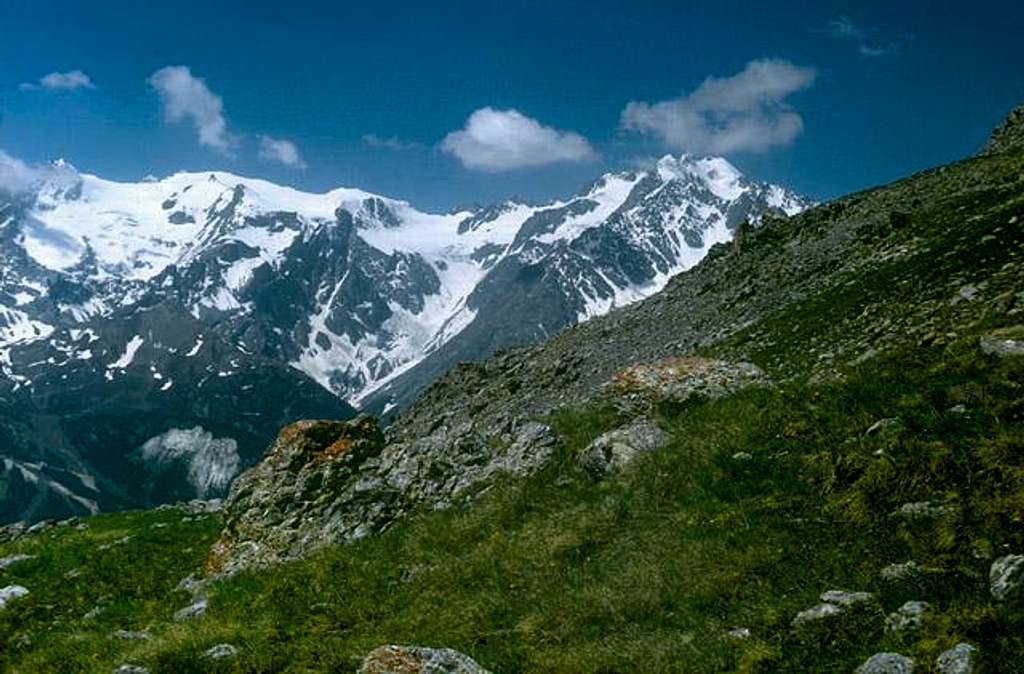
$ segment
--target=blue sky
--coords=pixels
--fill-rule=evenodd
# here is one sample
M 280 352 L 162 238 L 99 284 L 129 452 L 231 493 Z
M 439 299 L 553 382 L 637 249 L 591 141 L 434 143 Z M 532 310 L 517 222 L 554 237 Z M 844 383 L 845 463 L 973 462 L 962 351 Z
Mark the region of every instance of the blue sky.
M 846 193 L 973 153 L 1010 108 L 1024 100 L 1024 2 L 835 3 L 647 2 L 462 2 L 439 3 L 237 2 L 124 3 L 0 0 L 0 151 L 30 163 L 63 156 L 85 171 L 125 181 L 186 170 L 222 169 L 318 190 L 354 185 L 437 210 L 517 195 L 537 200 L 574 191 L 597 175 L 673 151 L 721 152 L 751 176 L 778 182 L 820 199 Z

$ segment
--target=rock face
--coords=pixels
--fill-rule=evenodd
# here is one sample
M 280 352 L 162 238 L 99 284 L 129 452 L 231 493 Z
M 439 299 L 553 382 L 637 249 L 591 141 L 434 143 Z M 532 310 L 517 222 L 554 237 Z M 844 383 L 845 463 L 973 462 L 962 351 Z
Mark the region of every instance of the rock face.
M 376 649 L 365 657 L 359 670 L 359 674 L 490 674 L 468 655 L 449 649 L 439 649 L 415 646 L 404 646 L 388 645 Z
M 995 130 L 983 149 L 981 154 L 994 154 L 1016 150 L 1024 148 L 1024 106 L 1020 106 L 1010 112 L 1002 124 Z
M 263 461 L 237 479 L 224 505 L 225 528 L 207 560 L 207 573 L 224 574 L 248 567 L 261 567 L 300 557 L 324 546 L 360 539 L 416 508 L 442 509 L 471 496 L 476 488 L 503 473 L 519 477 L 529 475 L 549 461 L 556 440 L 548 426 L 534 422 L 513 424 L 506 428 L 480 431 L 471 424 L 436 429 L 434 433 L 410 442 L 387 443 L 375 419 L 364 415 L 350 422 L 301 421 L 284 428 Z

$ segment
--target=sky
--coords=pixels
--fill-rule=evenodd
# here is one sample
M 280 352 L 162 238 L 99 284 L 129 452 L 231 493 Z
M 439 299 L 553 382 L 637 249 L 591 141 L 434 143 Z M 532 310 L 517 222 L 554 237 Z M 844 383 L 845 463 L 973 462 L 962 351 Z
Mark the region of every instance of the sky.
M 36 164 L 63 157 L 82 171 L 121 181 L 182 171 L 223 170 L 320 192 L 346 185 L 409 201 L 421 209 L 439 211 L 514 197 L 540 201 L 573 193 L 604 172 L 642 166 L 664 153 L 722 154 L 752 178 L 776 182 L 820 200 L 885 182 L 974 153 L 1009 110 L 1024 101 L 1024 2 L 693 2 L 515 1 L 350 3 L 180 0 L 174 3 L 32 0 L 0 0 L 0 160 Z

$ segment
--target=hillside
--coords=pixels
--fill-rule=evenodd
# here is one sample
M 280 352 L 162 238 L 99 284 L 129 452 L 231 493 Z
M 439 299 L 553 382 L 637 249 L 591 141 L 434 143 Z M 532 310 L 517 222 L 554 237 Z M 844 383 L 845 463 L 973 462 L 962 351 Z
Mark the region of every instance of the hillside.
M 285 427 L 260 464 L 237 480 L 221 511 L 177 508 L 114 514 L 6 533 L 0 557 L 25 555 L 0 569 L 0 586 L 21 586 L 0 611 L 0 661 L 10 671 L 108 671 L 128 664 L 151 671 L 354 671 L 371 650 L 388 643 L 454 648 L 492 672 L 741 671 L 1008 672 L 1024 658 L 1024 240 L 1024 149 L 1015 112 L 983 154 L 785 217 L 767 217 L 759 228 L 740 223 L 733 243 L 715 245 L 698 265 L 670 280 L 658 295 L 566 330 L 538 346 L 514 349 L 450 370 L 382 433 L 368 416 L 351 423 L 309 422 Z M 379 652 L 361 671 L 418 671 L 383 667 Z

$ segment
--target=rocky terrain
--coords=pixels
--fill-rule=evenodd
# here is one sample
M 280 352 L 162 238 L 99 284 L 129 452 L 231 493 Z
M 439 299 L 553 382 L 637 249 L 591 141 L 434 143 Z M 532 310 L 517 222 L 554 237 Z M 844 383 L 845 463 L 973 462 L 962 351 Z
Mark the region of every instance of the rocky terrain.
M 355 405 L 391 413 L 407 406 L 419 391 L 456 362 L 477 360 L 502 347 L 536 342 L 560 329 L 651 295 L 674 275 L 698 262 L 713 244 L 729 240 L 737 224 L 769 210 L 795 214 L 808 203 L 779 187 L 750 181 L 723 159 L 667 156 L 647 170 L 607 174 L 575 195 L 542 205 L 511 202 L 448 214 L 425 214 L 404 202 L 349 188 L 314 194 L 225 173 L 182 173 L 138 183 L 119 183 L 82 173 L 63 161 L 37 170 L 32 186 L 0 197 L 0 475 L 8 487 L 0 497 L 0 521 L 64 516 L 223 494 L 236 472 L 253 464 L 281 425 L 303 418 L 347 418 Z
M 980 155 L 788 216 L 770 215 L 757 228 L 738 222 L 734 241 L 713 246 L 704 259 L 647 299 L 564 330 L 539 345 L 504 350 L 481 362 L 453 367 L 384 429 L 369 415 L 346 421 L 303 421 L 284 427 L 262 461 L 237 478 L 221 508 L 198 504 L 7 529 L 0 538 L 4 606 L 0 609 L 1 663 L 16 671 L 44 671 L 58 663 L 99 671 L 348 671 L 378 672 L 586 671 L 715 671 L 1012 672 L 1024 654 L 1024 460 L 1024 150 L 1021 115 L 1013 113 Z

